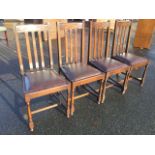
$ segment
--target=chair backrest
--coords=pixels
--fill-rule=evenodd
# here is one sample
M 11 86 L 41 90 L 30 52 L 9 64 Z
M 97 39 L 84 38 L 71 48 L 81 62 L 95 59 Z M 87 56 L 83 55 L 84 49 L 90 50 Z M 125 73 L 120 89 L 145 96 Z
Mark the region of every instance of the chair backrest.
M 51 38 L 52 39 L 57 39 L 57 28 L 55 27 L 57 27 L 56 23 L 59 22 L 67 23 L 67 19 L 43 19 L 43 24 L 45 24 L 49 25 L 49 26 L 51 30 L 51 34 L 50 32 Z M 44 40 L 47 40 L 47 37 L 45 33 L 44 36 Z
M 90 21 L 90 27 L 89 44 L 89 61 L 95 59 L 106 58 L 110 56 L 110 37 L 111 33 L 110 26 L 110 22 L 96 22 Z
M 81 22 L 83 23 L 57 23 L 58 40 L 59 58 L 59 67 L 63 66 L 62 65 L 75 63 L 80 62 L 84 63 L 84 59 L 85 41 L 85 22 Z M 64 34 L 64 37 L 62 38 L 61 34 Z M 61 47 L 64 45 L 64 48 Z M 63 59 L 64 58 L 66 59 Z
M 16 43 L 18 59 L 20 68 L 21 74 L 24 74 L 26 71 L 25 66 L 23 62 L 23 56 L 25 53 L 22 52 L 22 50 L 26 50 L 26 57 L 27 55 L 29 69 L 28 70 L 32 71 L 37 70 L 41 70 L 46 68 L 47 67 L 45 61 L 45 51 L 48 51 L 48 66 L 49 68 L 53 68 L 52 44 L 50 38 L 48 25 L 39 24 L 34 25 L 30 24 L 32 25 L 20 25 L 16 26 L 14 31 L 15 33 Z M 48 37 L 48 41 L 47 42 L 43 42 L 42 38 L 42 34 L 45 33 L 46 33 Z M 21 50 L 23 44 L 26 45 L 26 49 L 25 48 Z M 24 43 L 21 41 L 25 40 Z M 22 36 L 22 40 L 21 38 Z
M 115 23 L 114 35 L 113 42 L 112 54 L 113 56 L 118 55 L 123 53 L 127 53 L 129 48 L 130 42 L 130 38 L 131 30 L 132 22 L 129 20 L 117 20 Z

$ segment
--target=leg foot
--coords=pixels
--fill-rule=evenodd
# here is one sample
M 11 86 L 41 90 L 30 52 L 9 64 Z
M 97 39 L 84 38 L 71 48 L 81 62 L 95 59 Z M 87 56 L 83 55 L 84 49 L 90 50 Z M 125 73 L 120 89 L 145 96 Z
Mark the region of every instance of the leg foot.
M 33 121 L 30 121 L 29 124 L 30 131 L 33 132 L 34 130 L 34 125 Z
M 126 75 L 124 81 L 123 88 L 122 95 L 124 95 L 127 89 L 129 76 L 130 76 L 131 68 L 126 72 Z
M 122 95 L 124 95 L 127 89 L 128 88 L 124 88 L 122 92 Z
M 103 95 L 101 103 L 103 104 L 105 100 L 105 93 L 104 96 Z
M 143 87 L 146 75 L 146 71 L 148 67 L 148 64 L 147 64 L 144 69 L 143 76 L 142 74 L 142 79 L 140 83 L 140 86 Z

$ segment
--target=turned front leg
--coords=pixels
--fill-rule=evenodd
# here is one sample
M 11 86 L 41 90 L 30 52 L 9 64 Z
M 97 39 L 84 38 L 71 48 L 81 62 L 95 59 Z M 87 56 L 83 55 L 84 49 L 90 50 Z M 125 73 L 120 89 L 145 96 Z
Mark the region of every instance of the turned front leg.
M 32 115 L 30 106 L 30 102 L 31 101 L 27 102 L 27 108 L 28 118 L 30 131 L 33 131 L 34 129 L 34 124 L 32 119 Z

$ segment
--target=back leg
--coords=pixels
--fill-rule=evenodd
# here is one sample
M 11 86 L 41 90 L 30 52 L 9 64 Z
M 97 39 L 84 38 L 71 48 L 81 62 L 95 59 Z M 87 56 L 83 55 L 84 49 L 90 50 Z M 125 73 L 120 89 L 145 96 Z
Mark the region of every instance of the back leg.
M 144 69 L 143 76 L 142 74 L 142 79 L 140 83 L 141 87 L 144 85 L 145 77 L 146 77 L 146 73 L 148 66 L 148 64 L 147 64 Z

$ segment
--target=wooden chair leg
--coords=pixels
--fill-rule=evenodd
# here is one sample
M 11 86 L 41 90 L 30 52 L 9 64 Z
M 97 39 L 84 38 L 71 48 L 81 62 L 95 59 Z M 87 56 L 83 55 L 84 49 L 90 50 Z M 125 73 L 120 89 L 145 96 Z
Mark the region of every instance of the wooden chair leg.
M 7 43 L 7 47 L 9 45 L 8 42 L 7 31 L 4 32 L 5 39 Z
M 105 79 L 103 83 L 102 95 L 101 99 L 101 103 L 104 103 L 105 99 L 106 87 L 107 82 L 108 78 L 108 74 L 106 74 Z
M 71 100 L 70 95 L 71 97 L 70 93 L 71 94 L 70 90 L 71 92 L 70 88 L 68 88 L 68 92 L 67 101 L 67 118 L 71 117 L 70 116 L 71 106 L 70 107 Z
M 103 90 L 104 80 L 101 80 L 100 89 L 99 91 L 98 104 L 101 104 L 102 94 Z
M 71 85 L 71 114 L 72 116 L 75 110 L 74 99 L 74 91 L 75 89 L 73 83 Z
M 127 90 L 128 82 L 130 74 L 131 69 L 129 69 L 126 73 L 123 85 L 123 89 L 122 94 L 125 94 L 126 90 Z
M 31 110 L 30 106 L 30 102 L 27 102 L 27 109 L 28 115 L 29 125 L 30 131 L 33 131 L 34 129 L 34 124 L 32 118 Z
M 141 84 L 140 82 L 141 88 L 144 84 L 145 78 L 146 77 L 146 73 L 148 66 L 148 64 L 147 64 L 144 69 L 144 71 L 142 77 Z

